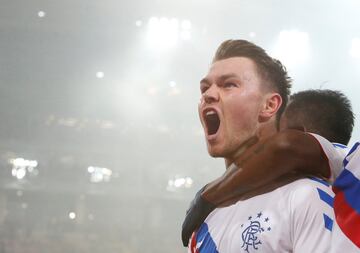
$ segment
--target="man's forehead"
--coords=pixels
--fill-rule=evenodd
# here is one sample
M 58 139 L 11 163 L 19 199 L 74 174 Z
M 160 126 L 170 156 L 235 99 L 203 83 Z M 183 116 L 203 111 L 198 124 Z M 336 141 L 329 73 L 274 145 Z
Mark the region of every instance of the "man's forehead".
M 224 59 L 214 61 L 211 65 L 209 71 L 214 70 L 225 67 L 229 69 L 236 69 L 240 66 L 247 67 L 254 67 L 255 65 L 253 61 L 249 58 L 245 57 L 239 57 L 232 57 Z
M 232 57 L 230 58 L 224 59 L 213 62 L 210 67 L 206 76 L 202 81 L 212 80 L 221 78 L 222 79 L 232 77 L 244 79 L 242 78 L 248 78 L 253 77 L 255 73 L 257 76 L 256 66 L 254 62 L 250 59 L 245 57 Z

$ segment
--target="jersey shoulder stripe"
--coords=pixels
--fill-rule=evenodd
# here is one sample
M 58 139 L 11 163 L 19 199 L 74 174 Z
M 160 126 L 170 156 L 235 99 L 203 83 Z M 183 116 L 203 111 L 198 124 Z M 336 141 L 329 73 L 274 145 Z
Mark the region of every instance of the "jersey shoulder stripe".
M 326 181 L 322 179 L 315 177 L 309 177 L 309 179 L 310 179 L 317 182 L 322 184 L 328 187 L 331 185 Z
M 333 227 L 333 221 L 334 223 L 333 219 L 332 219 L 327 215 L 324 213 L 323 215 L 325 227 L 327 229 L 330 231 L 332 231 Z
M 345 169 L 353 174 L 354 178 L 359 181 L 360 181 L 360 143 L 356 143 L 352 148 L 348 154 L 345 158 L 343 162 L 343 169 Z
M 346 145 L 338 143 L 332 143 L 334 147 L 343 148 L 341 149 L 345 149 L 348 147 Z
M 332 209 L 333 207 L 334 198 L 323 190 L 319 188 L 317 188 L 318 193 L 321 200 L 328 204 Z
M 352 157 L 356 155 L 357 152 L 356 151 L 358 150 L 360 143 L 358 142 L 356 143 L 355 143 L 346 156 L 343 161 L 343 167 L 347 167 L 347 166 L 352 158 Z

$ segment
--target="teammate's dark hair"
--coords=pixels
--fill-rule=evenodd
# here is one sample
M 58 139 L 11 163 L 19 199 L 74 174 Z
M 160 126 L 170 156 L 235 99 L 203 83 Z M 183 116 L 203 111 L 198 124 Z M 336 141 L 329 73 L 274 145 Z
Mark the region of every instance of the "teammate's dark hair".
M 323 136 L 330 141 L 347 145 L 351 137 L 354 124 L 354 115 L 352 111 L 351 103 L 345 95 L 339 91 L 327 90 L 307 90 L 293 94 L 290 98 L 290 102 L 284 114 L 287 120 L 288 126 L 290 125 L 304 126 L 307 131 L 316 133 Z
M 226 40 L 221 44 L 217 50 L 213 59 L 213 62 L 233 57 L 245 57 L 250 59 L 254 61 L 257 67 L 258 72 L 262 78 L 266 83 L 271 88 L 278 92 L 282 98 L 282 104 L 279 109 L 276 115 L 277 123 L 277 127 L 279 122 L 280 117 L 284 110 L 287 104 L 291 86 L 291 78 L 289 77 L 285 67 L 281 63 L 280 61 L 270 57 L 265 50 L 258 46 L 248 41 L 244 40 Z

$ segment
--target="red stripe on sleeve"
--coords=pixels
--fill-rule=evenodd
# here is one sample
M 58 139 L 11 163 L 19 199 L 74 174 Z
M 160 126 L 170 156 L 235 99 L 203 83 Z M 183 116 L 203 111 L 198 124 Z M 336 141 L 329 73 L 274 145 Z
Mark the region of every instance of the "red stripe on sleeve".
M 191 253 L 199 253 L 198 249 L 196 248 L 197 240 L 196 241 L 197 233 L 195 232 L 194 231 L 191 237 L 190 246 Z
M 360 235 L 359 231 L 360 225 L 360 216 L 346 201 L 345 196 L 343 192 L 336 189 L 334 189 L 336 193 L 334 203 L 334 209 L 337 223 L 345 235 L 360 249 Z

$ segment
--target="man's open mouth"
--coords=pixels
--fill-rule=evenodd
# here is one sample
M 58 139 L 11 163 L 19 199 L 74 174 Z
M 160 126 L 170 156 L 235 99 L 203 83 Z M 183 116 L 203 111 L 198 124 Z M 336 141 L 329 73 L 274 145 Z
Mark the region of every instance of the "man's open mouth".
M 219 128 L 220 124 L 220 120 L 218 115 L 216 111 L 214 110 L 210 110 L 206 112 L 204 116 L 206 124 L 207 133 L 208 135 L 212 135 L 216 134 Z

